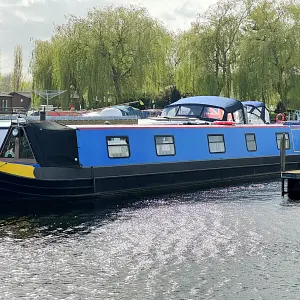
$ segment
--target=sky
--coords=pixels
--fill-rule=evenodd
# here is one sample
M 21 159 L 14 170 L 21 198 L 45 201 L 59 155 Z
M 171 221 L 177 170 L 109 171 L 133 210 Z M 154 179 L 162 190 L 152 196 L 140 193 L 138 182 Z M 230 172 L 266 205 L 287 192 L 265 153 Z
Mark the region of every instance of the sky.
M 191 22 L 195 20 L 198 13 L 202 13 L 212 4 L 216 3 L 218 0 L 0 0 L 0 49 L 1 53 L 0 64 L 0 73 L 5 74 L 12 72 L 14 47 L 19 43 L 23 49 L 23 66 L 24 72 L 29 78 L 29 64 L 33 47 L 34 39 L 44 40 L 50 38 L 56 25 L 60 25 L 66 22 L 66 18 L 71 14 L 78 16 L 85 16 L 89 10 L 94 7 L 99 8 L 111 5 L 133 5 L 145 7 L 153 18 L 157 18 L 163 22 L 168 29 L 173 30 L 184 30 L 189 28 Z

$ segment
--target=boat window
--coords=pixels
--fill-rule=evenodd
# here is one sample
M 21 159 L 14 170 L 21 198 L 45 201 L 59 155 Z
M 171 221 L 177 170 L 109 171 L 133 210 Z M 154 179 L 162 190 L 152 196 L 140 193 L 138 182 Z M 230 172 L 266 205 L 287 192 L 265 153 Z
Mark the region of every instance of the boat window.
M 108 155 L 110 158 L 127 158 L 130 156 L 129 147 L 129 142 L 128 137 L 106 137 L 107 141 Z
M 244 111 L 245 123 L 248 124 L 249 122 L 247 110 L 247 108 L 245 105 L 243 109 Z
M 226 151 L 225 148 L 224 135 L 208 135 L 208 141 L 209 149 L 210 153 L 223 153 Z
M 268 109 L 265 109 L 265 122 L 267 123 L 271 123 L 270 116 Z
M 251 152 L 257 151 L 257 146 L 256 141 L 255 134 L 245 134 L 246 143 L 247 149 L 250 153 Z
M 203 106 L 199 105 L 189 105 L 185 106 L 180 106 L 177 113 L 177 116 L 200 116 L 203 109 Z
M 238 110 L 233 113 L 234 119 L 235 122 L 238 123 L 244 123 L 244 118 L 243 111 L 244 110 L 240 109 Z
M 286 133 L 276 133 L 276 136 L 277 148 L 280 150 L 281 141 L 283 137 L 283 134 L 285 134 L 285 149 L 290 149 L 290 142 L 289 135 L 286 131 Z
M 11 158 L 30 159 L 34 159 L 34 156 L 32 151 L 28 140 L 23 128 L 14 128 L 11 132 L 9 136 L 4 145 L 2 153 L 1 152 L 0 157 L 5 158 Z M 19 141 L 16 140 L 18 139 Z
M 156 152 L 158 156 L 168 156 L 175 155 L 175 150 L 174 137 L 172 136 L 155 136 L 155 138 Z
M 0 157 L 5 158 L 14 158 L 15 156 L 15 138 L 16 138 L 13 134 L 13 130 L 11 130 L 10 134 L 6 141 L 4 146 L 3 146 L 1 154 L 0 152 Z
M 175 117 L 176 115 L 177 109 L 178 111 L 178 106 L 171 106 L 173 107 L 168 107 L 163 110 L 161 114 L 162 117 Z
M 256 116 L 259 118 L 261 117 L 262 111 L 262 107 L 257 107 L 247 106 L 247 112 Z
M 21 128 L 20 131 L 20 139 L 19 154 L 19 158 L 24 159 L 34 159 L 34 156 L 32 151 L 28 140 L 23 128 Z
M 233 118 L 232 113 L 228 113 L 227 116 L 227 121 L 233 121 Z
M 223 120 L 224 112 L 225 111 L 221 108 L 209 107 L 204 107 L 204 108 L 202 112 L 201 117 L 211 119 L 219 120 Z
M 247 112 L 249 123 L 256 124 L 263 124 L 264 122 L 262 118 L 262 107 L 257 107 L 247 106 Z

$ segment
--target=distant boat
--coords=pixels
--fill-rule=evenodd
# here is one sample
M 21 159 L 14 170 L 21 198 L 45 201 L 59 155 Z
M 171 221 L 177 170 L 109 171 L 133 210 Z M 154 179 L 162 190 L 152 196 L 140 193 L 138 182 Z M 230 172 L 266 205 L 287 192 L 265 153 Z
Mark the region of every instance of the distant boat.
M 99 110 L 88 112 L 84 114 L 83 113 L 83 117 L 90 117 L 94 116 L 105 117 L 113 117 L 111 118 L 117 117 L 132 116 L 138 118 L 143 118 L 143 114 L 142 113 L 139 109 L 126 105 L 117 105 L 115 106 L 107 107 Z
M 270 123 L 270 115 L 269 111 L 265 105 L 265 103 L 258 101 L 243 101 L 242 104 L 246 107 L 247 113 L 247 123 L 255 124 L 259 124 Z
M 0 162 L 0 185 L 1 199 L 35 199 L 39 201 L 55 199 L 62 201 L 66 199 L 106 199 L 113 197 L 139 195 L 150 195 L 158 193 L 171 193 L 176 191 L 214 187 L 221 185 L 275 177 L 280 175 L 280 145 L 284 135 L 286 140 L 286 170 L 300 168 L 300 123 L 264 124 L 247 124 L 247 118 L 244 104 L 234 99 L 202 96 L 182 99 L 165 108 L 161 117 L 148 119 L 139 119 L 140 124 L 130 125 L 70 125 L 66 126 L 46 121 L 13 123 L 8 131 L 1 149 Z

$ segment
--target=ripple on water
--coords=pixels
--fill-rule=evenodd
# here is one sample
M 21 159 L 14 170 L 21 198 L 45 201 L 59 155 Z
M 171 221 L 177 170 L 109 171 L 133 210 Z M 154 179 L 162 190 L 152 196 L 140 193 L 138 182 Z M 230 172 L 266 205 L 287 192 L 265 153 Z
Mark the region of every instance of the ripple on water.
M 0 284 L 0 295 L 5 299 L 297 299 L 299 290 L 298 265 L 300 251 L 298 239 L 300 233 L 299 218 L 299 205 L 290 203 L 280 196 L 280 182 L 269 182 L 182 194 L 175 194 L 158 198 L 149 198 L 119 206 L 114 206 L 104 209 L 74 209 L 62 213 L 56 212 L 16 216 L 2 216 L 0 224 Z

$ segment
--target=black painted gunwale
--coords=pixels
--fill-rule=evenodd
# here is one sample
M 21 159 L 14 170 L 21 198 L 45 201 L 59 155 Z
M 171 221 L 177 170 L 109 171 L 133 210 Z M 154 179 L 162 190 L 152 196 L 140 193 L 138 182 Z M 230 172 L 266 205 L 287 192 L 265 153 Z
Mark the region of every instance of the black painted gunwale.
M 212 169 L 225 169 L 250 167 L 271 166 L 276 165 L 280 167 L 280 156 L 268 156 L 266 157 L 259 157 L 235 159 L 226 159 L 198 161 L 176 162 L 131 165 L 115 166 L 89 167 L 85 167 L 76 169 L 72 168 L 35 168 L 34 173 L 37 179 L 46 180 L 57 179 L 64 180 L 82 179 L 93 178 L 101 178 L 125 176 L 148 175 L 164 174 L 201 171 L 205 172 Z M 287 163 L 293 163 L 300 166 L 300 155 L 289 155 L 285 157 Z
M 185 190 L 189 188 L 195 188 L 199 189 L 209 187 L 216 187 L 220 185 L 251 181 L 258 179 L 267 179 L 279 177 L 280 171 L 280 157 L 268 157 L 226 160 L 206 161 L 128 166 L 116 167 L 104 167 L 80 169 L 68 168 L 43 168 L 45 174 L 45 170 L 58 175 L 61 171 L 66 178 L 49 179 L 41 178 L 34 179 L 11 175 L 0 172 L 0 194 L 2 199 L 6 197 L 14 198 L 15 197 L 37 197 L 45 199 L 48 198 L 86 198 L 98 196 L 103 197 L 152 194 Z M 286 157 L 286 170 L 300 168 L 300 155 L 292 155 Z M 70 174 L 77 172 L 77 177 L 71 178 Z M 41 167 L 35 170 L 41 170 Z

